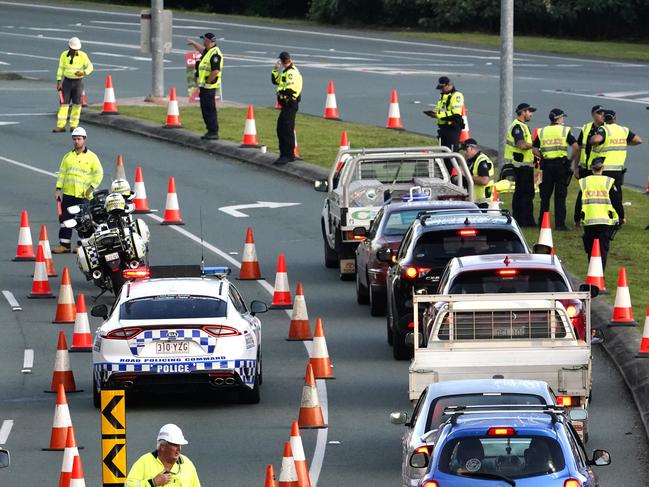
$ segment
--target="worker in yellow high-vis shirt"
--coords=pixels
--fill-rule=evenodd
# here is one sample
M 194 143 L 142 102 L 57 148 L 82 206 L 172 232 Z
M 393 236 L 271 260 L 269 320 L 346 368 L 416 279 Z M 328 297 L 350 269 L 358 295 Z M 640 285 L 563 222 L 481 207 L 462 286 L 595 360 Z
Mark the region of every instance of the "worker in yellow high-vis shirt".
M 56 132 L 64 132 L 68 117 L 69 105 L 72 104 L 69 122 L 71 132 L 78 126 L 82 107 L 83 83 L 84 77 L 92 73 L 93 66 L 85 52 L 81 51 L 81 43 L 78 37 L 72 37 L 68 42 L 69 49 L 64 51 L 60 57 L 57 73 L 57 89 L 61 94 L 62 102 L 57 114 L 57 126 L 51 131 Z

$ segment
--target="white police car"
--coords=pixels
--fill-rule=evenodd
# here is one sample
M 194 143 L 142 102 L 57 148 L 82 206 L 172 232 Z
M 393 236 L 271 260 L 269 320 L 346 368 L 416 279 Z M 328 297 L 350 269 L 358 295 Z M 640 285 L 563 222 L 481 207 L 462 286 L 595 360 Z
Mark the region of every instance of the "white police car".
M 253 300 L 248 308 L 235 287 L 227 280 L 228 268 L 204 268 L 197 266 L 159 266 L 148 269 L 133 269 L 124 271 L 125 277 L 133 280 L 124 285 L 111 310 L 105 305 L 98 305 L 92 308 L 92 315 L 104 317 L 105 322 L 97 329 L 93 347 L 93 398 L 95 407 L 100 407 L 100 389 L 134 389 L 170 385 L 194 386 L 204 384 L 216 389 L 238 389 L 240 403 L 258 403 L 260 398 L 259 387 L 262 381 L 261 338 L 261 323 L 255 315 L 267 311 L 266 303 Z

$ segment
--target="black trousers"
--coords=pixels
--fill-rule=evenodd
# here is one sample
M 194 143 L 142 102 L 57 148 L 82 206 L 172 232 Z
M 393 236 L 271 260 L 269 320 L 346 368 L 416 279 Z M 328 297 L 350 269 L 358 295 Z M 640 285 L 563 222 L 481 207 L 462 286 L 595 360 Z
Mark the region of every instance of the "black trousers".
M 460 144 L 459 140 L 461 132 L 461 129 L 457 128 L 453 128 L 449 126 L 438 126 L 439 145 L 447 147 L 453 151 L 457 152 L 460 148 Z M 445 164 L 448 172 L 451 173 L 453 168 L 450 159 L 444 159 Z
M 82 79 L 75 79 L 63 78 L 62 85 L 62 92 L 64 104 L 82 105 L 83 81 Z
M 289 158 L 289 159 L 294 158 L 295 138 L 295 120 L 299 105 L 299 102 L 289 102 L 282 106 L 280 113 L 278 117 L 276 130 L 279 144 L 280 157 Z
M 514 167 L 515 189 L 512 202 L 512 208 L 513 216 L 522 227 L 535 227 L 533 203 L 535 193 L 534 184 L 534 171 L 532 165 L 528 166 Z
M 568 162 L 565 158 L 541 160 L 541 169 L 543 173 L 542 181 L 540 185 L 540 194 L 541 204 L 538 222 L 541 223 L 544 212 L 549 211 L 550 205 L 550 200 L 554 191 L 555 221 L 555 228 L 565 227 L 566 211 L 567 184 L 570 173 L 570 167 Z
M 61 215 L 59 215 L 59 220 L 61 224 L 59 231 L 59 241 L 61 245 L 70 248 L 71 246 L 72 228 L 67 228 L 62 225 L 62 222 L 74 218 L 74 216 L 67 211 L 70 206 L 79 205 L 85 203 L 85 199 L 63 194 L 61 202 Z
M 627 169 L 620 171 L 603 171 L 602 175 L 610 177 L 614 179 L 614 185 L 619 192 L 621 200 L 622 198 L 622 188 L 624 181 L 624 175 Z
M 607 256 L 609 250 L 611 233 L 613 229 L 613 227 L 609 225 L 591 225 L 587 226 L 584 226 L 583 244 L 589 261 L 591 256 L 593 242 L 597 237 L 599 240 L 601 253 L 601 257 L 603 270 L 606 268 Z
M 199 97 L 201 110 L 203 119 L 208 133 L 214 135 L 218 135 L 219 128 L 218 123 L 218 118 L 215 99 L 216 89 L 208 89 L 200 87 L 199 92 Z

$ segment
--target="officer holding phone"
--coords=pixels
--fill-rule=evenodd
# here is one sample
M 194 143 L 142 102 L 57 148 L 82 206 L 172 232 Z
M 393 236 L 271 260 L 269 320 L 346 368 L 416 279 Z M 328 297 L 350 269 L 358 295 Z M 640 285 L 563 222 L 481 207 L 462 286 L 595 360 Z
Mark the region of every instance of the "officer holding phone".
M 279 58 L 271 72 L 271 82 L 277 86 L 277 101 L 281 107 L 281 111 L 277 121 L 277 125 L 276 130 L 279 144 L 280 156 L 273 164 L 282 165 L 295 160 L 295 121 L 299 106 L 303 84 L 303 80 L 298 68 L 294 65 L 288 52 L 284 51 L 280 53 Z

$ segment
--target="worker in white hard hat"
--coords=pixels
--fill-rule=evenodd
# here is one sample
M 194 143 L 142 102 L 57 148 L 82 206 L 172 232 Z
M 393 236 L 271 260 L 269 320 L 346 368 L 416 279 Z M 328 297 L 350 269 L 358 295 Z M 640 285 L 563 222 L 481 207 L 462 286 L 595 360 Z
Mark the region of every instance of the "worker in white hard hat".
M 93 73 L 93 66 L 87 54 L 81 50 L 81 43 L 78 37 L 71 37 L 68 42 L 69 49 L 63 51 L 60 56 L 57 74 L 57 90 L 60 94 L 60 99 L 61 103 L 57 115 L 57 125 L 52 132 L 64 132 L 68 117 L 69 105 L 72 104 L 69 122 L 71 132 L 78 126 L 82 107 L 83 88 L 83 78 Z
M 75 217 L 68 212 L 69 207 L 81 204 L 92 198 L 93 192 L 101 184 L 103 177 L 103 167 L 97 155 L 86 147 L 87 132 L 81 127 L 76 127 L 72 133 L 73 150 L 65 154 L 60 165 L 55 190 L 55 196 L 59 205 L 59 220 L 61 224 L 59 232 L 59 245 L 55 246 L 51 251 L 58 254 L 71 252 L 71 245 L 72 229 L 63 226 L 63 222 Z
M 200 487 L 200 482 L 194 465 L 189 458 L 180 453 L 182 446 L 188 443 L 179 427 L 174 424 L 167 424 L 161 427 L 157 437 L 157 446 L 155 451 L 144 454 L 134 463 L 128 474 L 125 487 L 150 487 L 155 486 Z

